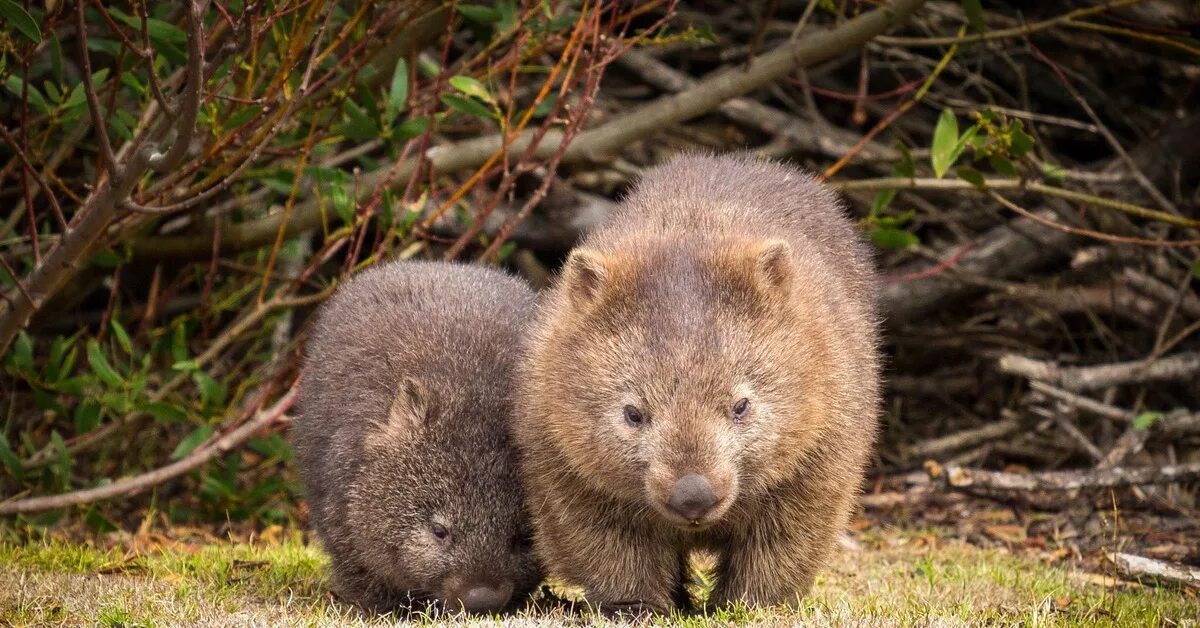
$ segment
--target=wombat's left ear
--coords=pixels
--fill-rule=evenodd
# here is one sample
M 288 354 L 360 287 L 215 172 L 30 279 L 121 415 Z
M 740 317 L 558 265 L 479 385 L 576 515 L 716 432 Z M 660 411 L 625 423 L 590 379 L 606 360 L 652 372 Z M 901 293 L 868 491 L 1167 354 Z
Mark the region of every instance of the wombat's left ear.
M 770 294 L 785 294 L 789 292 L 794 271 L 793 252 L 792 248 L 788 242 L 778 239 L 769 239 L 758 242 L 750 248 L 750 254 L 753 259 L 753 268 L 754 276 L 760 288 Z
M 598 252 L 586 249 L 576 249 L 570 253 L 561 271 L 563 285 L 569 296 L 578 305 L 589 305 L 598 300 L 609 275 L 605 257 Z
M 380 445 L 385 446 L 395 438 L 404 438 L 421 429 L 426 423 L 430 408 L 431 399 L 430 392 L 418 380 L 406 376 L 401 379 L 385 422 L 377 424 L 377 430 L 368 437 L 368 446 Z

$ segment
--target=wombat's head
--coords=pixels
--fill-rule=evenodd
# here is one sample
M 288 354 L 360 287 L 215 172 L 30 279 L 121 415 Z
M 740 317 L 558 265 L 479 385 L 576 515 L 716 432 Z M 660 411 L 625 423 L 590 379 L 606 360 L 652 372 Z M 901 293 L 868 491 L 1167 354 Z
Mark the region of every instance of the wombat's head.
M 409 591 L 414 600 L 436 601 L 448 609 L 475 612 L 496 612 L 523 598 L 540 582 L 540 572 L 532 554 L 529 524 L 525 514 L 516 469 L 503 423 L 481 413 L 510 412 L 507 402 L 485 400 L 477 403 L 431 389 L 411 378 L 404 378 L 386 421 L 371 428 L 365 439 L 365 461 L 347 513 L 362 534 L 358 549 L 375 572 L 389 578 L 392 587 Z
M 839 393 L 832 385 L 831 329 L 826 308 L 803 306 L 807 299 L 821 299 L 821 286 L 832 283 L 783 240 L 725 240 L 674 242 L 645 240 L 625 243 L 618 254 L 581 247 L 569 257 L 547 311 L 549 318 L 534 342 L 527 375 L 539 389 L 536 412 L 545 418 L 547 438 L 565 453 L 574 469 L 597 489 L 627 500 L 643 500 L 668 522 L 684 529 L 706 529 L 801 470 L 807 449 L 825 427 Z

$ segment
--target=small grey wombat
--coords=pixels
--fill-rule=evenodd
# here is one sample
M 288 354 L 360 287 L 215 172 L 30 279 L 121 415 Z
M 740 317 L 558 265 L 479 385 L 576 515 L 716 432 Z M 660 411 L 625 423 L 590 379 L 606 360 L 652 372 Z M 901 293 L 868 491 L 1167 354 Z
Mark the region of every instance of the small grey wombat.
M 497 611 L 529 594 L 542 575 L 531 553 L 530 534 L 508 430 L 512 410 L 510 379 L 523 325 L 531 312 L 535 296 L 521 281 L 494 269 L 446 263 L 400 262 L 372 268 L 349 280 L 320 310 L 309 342 L 297 416 L 292 428 L 297 464 L 310 506 L 310 519 L 332 560 L 334 588 L 342 597 L 373 610 L 387 610 L 427 601 L 473 612 Z

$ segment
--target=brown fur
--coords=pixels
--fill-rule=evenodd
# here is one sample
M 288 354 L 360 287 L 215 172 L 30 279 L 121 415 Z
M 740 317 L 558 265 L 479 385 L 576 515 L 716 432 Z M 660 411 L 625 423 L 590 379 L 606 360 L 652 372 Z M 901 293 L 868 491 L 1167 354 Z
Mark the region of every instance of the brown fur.
M 720 554 L 714 603 L 793 603 L 809 588 L 848 519 L 874 439 L 879 399 L 877 329 L 871 256 L 835 197 L 808 176 L 788 167 L 741 156 L 684 155 L 648 172 L 618 210 L 571 254 L 558 281 L 545 296 L 525 351 L 515 432 L 523 453 L 522 472 L 535 525 L 535 547 L 551 574 L 583 587 L 592 603 L 666 610 L 681 603 L 681 563 L 692 549 L 708 549 Z M 675 480 L 692 471 L 706 476 L 720 502 L 698 526 L 682 520 L 663 505 Z M 646 421 L 638 428 L 625 421 L 624 406 L 641 408 Z M 746 417 L 734 424 L 731 406 L 744 397 L 751 401 Z
M 387 610 L 426 598 L 453 607 L 483 586 L 494 592 L 495 607 L 510 599 L 518 603 L 540 581 L 540 571 L 532 555 L 515 454 L 507 435 L 513 410 L 510 391 L 517 344 L 533 307 L 533 292 L 521 281 L 496 270 L 447 263 L 401 262 L 374 267 L 350 279 L 319 312 L 308 346 L 298 413 L 292 431 L 298 468 L 310 507 L 310 519 L 332 561 L 334 587 L 343 598 L 375 610 Z M 434 523 L 449 533 L 439 539 Z

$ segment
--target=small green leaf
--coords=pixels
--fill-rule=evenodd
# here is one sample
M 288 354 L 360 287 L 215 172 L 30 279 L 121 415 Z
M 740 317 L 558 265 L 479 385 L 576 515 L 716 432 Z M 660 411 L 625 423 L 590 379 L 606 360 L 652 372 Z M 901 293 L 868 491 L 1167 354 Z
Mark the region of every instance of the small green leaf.
M 92 399 L 87 399 L 80 402 L 75 409 L 74 414 L 74 434 L 78 435 L 86 433 L 94 429 L 100 424 L 102 411 L 101 405 Z
M 1009 176 L 1018 176 L 1018 171 L 1012 162 L 1005 156 L 998 154 L 993 154 L 988 156 L 988 161 L 991 166 L 997 173 Z
M 194 371 L 199 369 L 199 364 L 194 360 L 182 360 L 174 363 L 171 368 L 174 370 L 187 372 Z M 178 330 L 182 330 L 182 326 L 176 329 Z
M 469 76 L 458 75 L 451 77 L 448 81 L 451 85 L 468 96 L 493 105 L 495 101 L 484 85 L 479 81 Z
M 114 318 L 110 322 L 113 333 L 118 343 L 127 355 L 133 356 L 133 349 L 130 337 L 129 336 L 123 326 Z
M 937 178 L 942 178 L 953 164 L 955 150 L 959 140 L 958 126 L 956 118 L 952 110 L 946 107 L 941 114 L 935 128 L 930 155 L 931 165 Z
M 874 198 L 870 207 L 868 215 L 868 219 L 873 219 L 884 212 L 893 200 L 898 192 L 894 189 L 880 191 Z
M 406 121 L 393 129 L 392 134 L 393 138 L 397 140 L 408 140 L 423 135 L 427 130 L 429 126 L 429 117 L 418 117 Z
M 168 403 L 160 402 L 144 402 L 134 405 L 138 410 L 152 416 L 155 420 L 165 423 L 175 423 L 185 421 L 188 417 L 188 413 L 183 409 L 179 407 Z
M 444 104 L 457 111 L 472 116 L 491 119 L 493 113 L 485 106 L 477 101 L 472 99 L 450 94 L 444 94 L 439 98 Z
M 40 43 L 42 38 L 37 23 L 29 13 L 13 0 L 0 0 L 0 16 L 6 24 L 10 25 L 16 29 L 29 40 L 36 44 Z
M 501 263 L 508 259 L 508 258 L 517 248 L 517 243 L 509 241 L 504 243 L 497 249 L 496 258 Z
M 51 108 L 39 90 L 32 84 L 27 85 L 27 96 L 30 104 L 43 113 L 49 113 Z M 15 74 L 9 76 L 5 81 L 4 87 L 17 98 L 21 98 L 25 87 L 21 78 Z
M 7 439 L 3 434 L 0 434 L 0 461 L 8 470 L 13 477 L 18 480 L 22 479 L 24 473 L 22 464 L 20 458 L 13 452 Z
M 1195 277 L 1200 278 L 1200 261 L 1198 261 L 1193 264 L 1192 268 L 1192 272 Z
M 171 459 L 178 460 L 188 455 L 204 442 L 214 433 L 214 429 L 209 426 L 202 426 L 197 428 L 185 437 L 180 442 L 171 454 Z
M 389 91 L 386 109 L 389 122 L 394 119 L 396 114 L 404 108 L 407 101 L 409 90 L 409 81 L 408 66 L 405 60 L 401 59 L 397 64 L 394 71 Z
M 919 243 L 919 238 L 915 235 L 907 231 L 891 228 L 876 228 L 869 231 L 870 237 L 875 244 L 880 247 L 886 249 L 904 249 Z
M 19 373 L 34 373 L 33 350 L 33 345 L 30 337 L 26 332 L 21 331 L 14 342 L 11 350 L 10 359 L 10 363 L 15 370 Z
M 536 106 L 532 115 L 536 119 L 541 119 L 547 117 L 557 103 L 557 93 L 550 93 Z
M 964 166 L 957 169 L 957 173 L 958 177 L 970 183 L 978 189 L 985 189 L 986 186 L 984 176 L 977 170 L 968 166 Z
M 119 387 L 123 385 L 123 380 L 117 372 L 112 368 L 99 345 L 93 338 L 87 342 L 87 353 L 88 361 L 91 366 L 93 371 L 99 376 L 101 380 L 111 387 Z
M 961 4 L 965 13 L 969 23 L 974 31 L 978 33 L 982 33 L 986 31 L 986 26 L 984 22 L 982 9 L 980 0 L 961 0 Z
M 1133 420 L 1132 424 L 1135 429 L 1142 430 L 1146 430 L 1153 426 L 1153 425 L 1165 415 L 1161 412 L 1151 411 L 1147 411 L 1137 414 Z
M 114 532 L 120 529 L 117 524 L 100 512 L 96 506 L 92 504 L 84 515 L 84 519 L 87 524 L 94 532 L 103 533 L 107 533 Z
M 1046 177 L 1055 181 L 1061 181 L 1065 179 L 1067 175 L 1067 171 L 1063 168 L 1057 165 L 1046 162 L 1041 162 L 1041 167 Z
M 479 25 L 486 25 L 494 23 L 501 19 L 501 14 L 497 9 L 480 5 L 465 5 L 459 4 L 456 8 L 459 13 L 468 21 L 472 22 Z
M 224 404 L 227 390 L 224 384 L 216 380 L 203 371 L 197 371 L 192 373 L 192 378 L 200 390 L 201 396 L 201 406 L 205 408 L 221 407 Z
M 1010 156 L 1015 159 L 1019 159 L 1031 150 L 1034 144 L 1034 139 L 1023 130 L 1023 125 L 1021 120 L 1014 120 L 1011 130 Z

